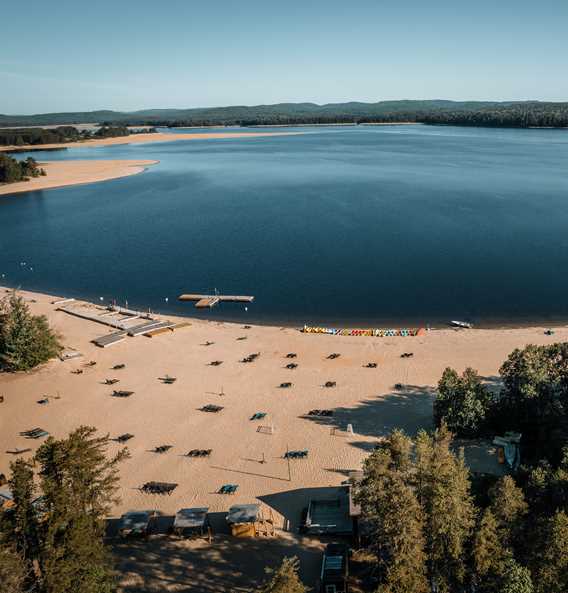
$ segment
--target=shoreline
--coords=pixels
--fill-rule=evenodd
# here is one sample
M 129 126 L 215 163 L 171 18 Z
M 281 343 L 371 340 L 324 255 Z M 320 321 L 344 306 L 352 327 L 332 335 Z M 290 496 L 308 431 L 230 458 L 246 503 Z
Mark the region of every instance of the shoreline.
M 413 436 L 421 428 L 431 428 L 433 395 L 442 372 L 448 365 L 460 372 L 471 365 L 490 383 L 511 351 L 529 344 L 548 344 L 568 340 L 568 326 L 558 330 L 554 336 L 545 335 L 542 328 L 456 331 L 444 328 L 414 337 L 365 337 L 304 334 L 294 329 L 156 315 L 182 325 L 153 337 L 129 337 L 108 348 L 98 348 L 91 341 L 112 332 L 110 327 L 57 310 L 57 296 L 20 290 L 33 314 L 45 314 L 52 328 L 60 335 L 64 348 L 78 351 L 81 357 L 64 361 L 56 359 L 26 373 L 0 373 L 0 392 L 4 397 L 1 414 L 11 420 L 0 436 L 0 472 L 6 473 L 15 456 L 4 451 L 31 448 L 20 456 L 28 459 L 42 442 L 25 439 L 19 433 L 37 425 L 59 439 L 82 424 L 95 426 L 102 435 L 134 434 L 128 445 L 132 457 L 120 467 L 122 501 L 112 509 L 113 517 L 129 510 L 152 508 L 167 514 L 192 506 L 208 506 L 211 512 L 225 512 L 230 505 L 258 502 L 273 509 L 279 530 L 287 521 L 297 522 L 312 488 L 336 488 L 344 481 L 346 472 L 359 469 L 369 450 L 396 426 Z M 503 472 L 492 447 L 471 441 L 465 444 L 466 459 L 473 471 Z M 138 489 L 152 479 L 180 484 L 172 496 L 150 498 Z M 292 464 L 291 477 L 283 453 L 289 450 L 310 449 L 308 459 Z M 119 388 L 134 391 L 128 399 L 112 398 L 112 389 L 103 383 L 113 377 L 119 379 Z M 103 313 L 103 305 L 77 300 L 70 306 L 96 315 Z M 196 461 L 184 456 L 191 449 L 213 449 L 211 459 Z M 223 483 L 239 483 L 239 490 L 229 501 L 217 492 Z M 307 414 L 311 409 L 333 409 L 333 416 L 324 420 Z M 152 452 L 155 447 L 165 444 L 174 446 L 173 452 L 161 456 Z M 297 369 L 286 369 L 288 352 L 297 353 Z M 202 407 L 211 404 L 223 406 L 218 414 L 203 413 Z M 240 362 L 253 351 L 261 354 L 251 365 Z M 268 414 L 263 424 L 250 421 L 258 411 Z M 177 379 L 174 385 L 164 385 L 158 378 L 168 375 Z M 324 382 L 336 381 L 335 389 L 323 389 Z M 283 381 L 293 382 L 290 390 L 278 388 Z M 273 426 L 269 434 L 258 429 L 260 425 Z M 363 368 L 370 361 L 378 363 L 378 369 Z M 49 397 L 49 405 L 38 405 L 39 398 Z M 337 361 L 328 358 L 331 352 L 341 353 Z M 112 370 L 117 363 L 126 364 L 123 370 Z M 113 443 L 108 451 L 111 455 L 120 445 Z M 354 433 L 345 433 L 346 425 L 352 424 Z M 409 359 L 400 356 L 410 350 L 414 356 Z
M 245 138 L 249 137 L 254 138 L 277 136 L 285 136 L 300 135 L 304 132 L 236 132 L 214 133 L 177 134 L 173 133 L 155 132 L 157 133 L 143 133 L 117 137 L 87 140 L 78 142 L 69 142 L 65 143 L 36 145 L 27 147 L 9 146 L 0 146 L 0 152 L 8 152 L 16 149 L 27 148 L 30 152 L 39 151 L 52 148 L 74 148 L 104 146 L 147 143 L 158 142 L 165 142 L 189 140 L 228 139 Z
M 72 160 L 68 161 L 54 161 L 37 164 L 46 170 L 46 176 L 35 177 L 24 181 L 0 185 L 0 197 L 7 197 L 25 193 L 78 185 L 94 183 L 116 179 L 144 172 L 148 167 L 160 163 L 156 160 Z
M 426 333 L 445 331 L 464 333 L 472 331 L 491 331 L 568 329 L 568 318 L 548 319 L 502 320 L 475 322 L 470 330 L 450 325 L 450 317 L 445 321 L 437 321 L 430 323 L 399 320 L 382 320 L 354 322 L 349 320 L 327 322 L 310 320 L 296 321 L 274 318 L 255 317 L 254 313 L 247 314 L 246 319 L 235 316 L 219 314 L 219 307 L 203 310 L 203 315 L 199 315 L 192 303 L 186 303 L 186 312 L 131 305 L 130 308 L 144 314 L 148 312 L 159 317 L 175 318 L 178 322 L 188 322 L 214 324 L 250 325 L 261 328 L 269 328 L 281 330 L 292 330 L 301 333 L 303 326 L 354 329 L 352 330 L 373 328 L 382 329 L 397 329 L 401 328 L 424 329 Z M 9 291 L 23 292 L 53 299 L 69 299 L 92 306 L 101 306 L 100 302 L 78 293 L 62 291 L 54 294 L 37 289 L 27 289 L 20 284 L 12 285 L 3 278 L 0 287 L 0 295 Z M 370 339 L 386 339 L 367 336 L 349 336 L 364 341 Z M 310 335 L 328 335 L 333 338 L 340 339 L 347 337 L 339 335 L 310 333 Z M 111 299 L 110 297 L 103 302 L 106 307 Z M 216 312 L 207 317 L 207 312 Z M 417 338 L 408 335 L 407 339 Z

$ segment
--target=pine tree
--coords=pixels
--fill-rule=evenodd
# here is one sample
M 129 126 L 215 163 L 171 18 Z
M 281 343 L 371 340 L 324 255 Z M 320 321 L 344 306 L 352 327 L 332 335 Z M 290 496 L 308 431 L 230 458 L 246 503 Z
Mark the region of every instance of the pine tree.
M 45 593 L 110 593 L 113 589 L 113 574 L 109 555 L 103 543 L 104 520 L 116 498 L 118 475 L 117 465 L 127 454 L 125 449 L 109 460 L 105 454 L 109 441 L 108 437 L 95 437 L 95 428 L 81 427 L 62 440 L 48 439 L 37 452 L 36 459 L 40 466 L 41 487 L 46 511 L 42 562 Z
M 44 316 L 32 316 L 28 307 L 22 298 L 14 292 L 0 303 L 0 370 L 11 371 L 17 371 L 28 370 L 44 362 L 57 355 L 61 349 L 58 339 L 49 327 L 47 320 Z
M 500 593 L 501 579 L 505 569 L 505 564 L 511 556 L 509 551 L 503 547 L 501 540 L 497 521 L 490 509 L 486 509 L 482 516 L 474 536 L 473 551 L 474 566 L 477 585 L 477 590 L 480 593 Z
M 543 544 L 542 558 L 537 572 L 538 576 L 535 580 L 538 593 L 566 593 L 568 590 L 568 515 L 563 511 L 557 511 L 553 517 L 548 520 L 545 538 Z
M 534 589 L 531 577 L 530 572 L 527 568 L 519 564 L 512 559 L 509 559 L 505 565 L 500 588 L 498 593 L 533 593 Z
M 0 585 L 2 593 L 24 593 L 30 589 L 26 587 L 27 574 L 26 562 L 16 550 L 14 546 L 9 544 L 0 542 Z
M 11 476 L 9 483 L 13 498 L 14 506 L 14 512 L 10 514 L 10 520 L 3 523 L 7 538 L 11 541 L 22 560 L 29 581 L 39 578 L 41 573 L 39 561 L 40 547 L 40 529 L 37 514 L 33 504 L 35 497 L 33 466 L 32 462 L 19 459 L 11 464 Z
M 441 592 L 450 591 L 461 586 L 465 582 L 466 572 L 465 559 L 467 542 L 471 534 L 475 519 L 475 508 L 470 491 L 469 473 L 462 456 L 458 457 L 450 450 L 452 435 L 443 423 L 441 428 L 435 431 L 429 442 L 425 435 L 421 435 L 417 449 L 417 479 L 419 496 L 425 515 L 426 550 L 429 560 L 431 580 Z
M 426 578 L 422 511 L 411 486 L 405 484 L 405 473 L 400 470 L 406 463 L 400 461 L 405 459 L 406 441 L 404 435 L 397 433 L 393 439 L 388 439 L 384 446 L 376 451 L 365 461 L 364 478 L 358 488 L 356 499 L 362 507 L 362 513 L 371 529 L 372 547 L 377 556 L 381 581 L 379 593 L 422 593 L 428 590 Z
M 498 481 L 490 491 L 491 505 L 491 509 L 501 532 L 501 540 L 505 546 L 513 548 L 519 542 L 519 538 L 523 525 L 523 520 L 528 511 L 528 505 L 525 500 L 522 490 L 516 486 L 514 479 L 510 476 L 505 476 Z
M 284 558 L 279 568 L 275 570 L 266 570 L 271 575 L 268 581 L 259 589 L 259 593 L 307 593 L 308 589 L 303 584 L 298 576 L 299 562 L 296 557 Z

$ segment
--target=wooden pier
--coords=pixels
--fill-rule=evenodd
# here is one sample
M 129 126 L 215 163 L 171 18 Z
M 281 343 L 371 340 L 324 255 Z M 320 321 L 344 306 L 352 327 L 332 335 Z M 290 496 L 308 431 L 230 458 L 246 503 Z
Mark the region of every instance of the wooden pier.
M 190 301 L 195 302 L 195 308 L 211 308 L 222 302 L 235 302 L 250 303 L 254 301 L 254 296 L 232 295 L 224 295 L 216 294 L 212 295 L 198 294 L 182 294 L 177 299 L 181 301 Z

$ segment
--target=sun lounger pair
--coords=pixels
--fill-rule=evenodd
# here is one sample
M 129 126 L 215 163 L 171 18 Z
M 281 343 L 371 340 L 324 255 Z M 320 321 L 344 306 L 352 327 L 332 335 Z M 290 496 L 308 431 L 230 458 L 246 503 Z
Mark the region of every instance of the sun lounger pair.
M 126 365 L 122 363 L 118 364 L 117 364 L 112 367 L 112 370 L 119 370 L 124 369 Z
M 209 457 L 212 451 L 212 449 L 201 450 L 197 449 L 194 449 L 189 451 L 186 455 L 186 456 L 191 457 Z
M 292 383 L 290 382 L 284 382 L 279 385 L 279 388 L 288 388 L 292 387 Z
M 267 414 L 263 412 L 258 412 L 254 414 L 253 415 L 250 419 L 251 421 L 254 420 L 260 420 L 264 418 Z
M 409 353 L 405 352 L 400 355 L 401 358 L 409 358 L 414 356 L 414 354 L 413 353 Z
M 370 362 L 363 366 L 366 368 L 377 368 L 377 363 L 371 362 Z
M 164 377 L 160 377 L 159 379 L 162 383 L 167 384 L 173 384 L 177 380 L 175 377 L 171 377 L 167 375 Z
M 40 428 L 35 428 L 28 431 L 19 432 L 21 436 L 25 436 L 27 438 L 35 439 L 42 438 L 50 435 L 49 434 L 48 432 Z
M 49 404 L 49 397 L 45 397 L 37 401 L 38 404 L 43 405 Z
M 298 364 L 296 363 L 290 363 L 286 365 L 286 368 L 292 370 L 297 368 L 298 366 Z
M 111 379 L 105 379 L 104 384 L 107 385 L 111 385 L 115 384 L 119 382 L 119 379 L 113 378 Z
M 284 456 L 284 458 L 289 459 L 302 459 L 307 457 L 308 455 L 308 450 L 297 450 L 295 451 L 287 451 Z
M 162 454 L 163 453 L 164 453 L 171 449 L 173 447 L 170 445 L 162 445 L 154 448 L 153 452 Z
M 311 410 L 308 412 L 308 416 L 327 417 L 333 416 L 333 410 L 325 409 L 324 410 L 314 409 L 315 410 Z
M 17 449 L 6 450 L 6 453 L 8 454 L 15 455 L 19 455 L 28 452 L 32 451 L 32 449 L 30 448 L 26 448 L 22 449 L 16 448 Z
M 331 360 L 339 358 L 341 355 L 338 353 L 333 353 L 329 355 L 328 354 L 327 359 Z
M 122 443 L 126 442 L 135 436 L 129 433 L 125 433 L 116 437 L 115 441 Z
M 239 362 L 244 363 L 251 363 L 255 361 L 260 355 L 260 353 L 253 353 L 244 358 Z
M 288 353 L 287 355 L 286 353 L 286 358 L 291 359 L 293 359 L 297 357 L 297 354 L 295 353 Z
M 336 382 L 334 381 L 327 381 L 324 385 L 325 388 L 332 388 L 336 387 Z
M 72 370 L 71 373 L 74 374 L 79 375 L 84 373 L 83 369 L 74 369 L 76 370 Z
M 116 397 L 125 398 L 130 396 L 135 393 L 133 391 L 115 390 L 112 394 L 113 397 Z
M 234 494 L 237 490 L 239 486 L 238 484 L 226 484 L 222 485 L 218 492 L 220 494 Z
M 209 363 L 210 366 L 219 366 L 224 362 L 222 361 L 216 360 Z
M 144 484 L 141 488 L 142 492 L 153 494 L 166 494 L 170 495 L 176 489 L 178 484 L 172 483 L 156 482 L 152 481 Z
M 223 409 L 223 407 L 217 405 L 209 404 L 203 407 L 202 406 L 201 411 L 213 413 L 217 413 Z

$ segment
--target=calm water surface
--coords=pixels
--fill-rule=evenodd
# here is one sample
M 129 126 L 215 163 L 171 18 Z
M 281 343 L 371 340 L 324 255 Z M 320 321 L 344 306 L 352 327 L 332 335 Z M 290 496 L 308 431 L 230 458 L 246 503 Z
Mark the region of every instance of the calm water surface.
M 102 183 L 37 192 L 0 199 L 0 283 L 94 300 L 115 298 L 132 306 L 194 315 L 192 305 L 175 302 L 179 293 L 208 291 L 256 295 L 256 301 L 246 313 L 242 305 L 223 305 L 206 317 L 295 324 L 312 323 L 359 325 L 437 323 L 456 318 L 485 323 L 568 320 L 568 132 L 549 130 L 501 130 L 414 126 L 304 129 L 301 136 L 183 141 L 140 145 L 74 149 L 58 153 L 41 153 L 41 160 L 100 158 L 159 159 L 160 164 L 137 176 Z

